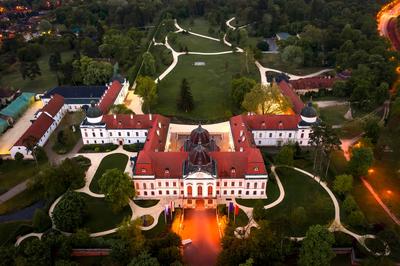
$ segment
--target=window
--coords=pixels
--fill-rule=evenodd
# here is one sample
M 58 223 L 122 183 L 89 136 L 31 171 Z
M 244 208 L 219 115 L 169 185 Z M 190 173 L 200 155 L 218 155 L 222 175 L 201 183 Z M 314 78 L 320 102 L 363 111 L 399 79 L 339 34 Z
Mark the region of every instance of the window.
M 162 195 L 162 191 L 160 189 L 159 191 L 159 195 Z
M 145 132 L 145 136 L 149 135 L 147 134 L 149 133 Z
M 216 186 L 219 187 L 219 182 L 216 182 Z
M 147 196 L 147 191 L 146 192 L 145 190 L 144 195 Z
M 146 183 L 143 183 L 143 189 L 147 189 Z
M 240 180 L 239 184 L 240 188 L 242 186 L 242 182 Z
M 242 194 L 242 190 L 239 190 L 238 193 L 240 196 Z
M 170 173 L 169 168 L 166 168 L 165 170 L 165 174 L 168 175 Z
M 181 183 L 181 187 L 185 186 L 184 185 L 182 181 Z
M 166 193 L 167 195 L 171 194 L 169 192 L 171 191 L 167 190 Z
M 142 168 L 141 171 L 142 173 L 146 173 L 146 169 L 144 168 Z
M 173 192 L 174 195 L 177 195 L 177 191 L 175 189 Z
M 258 167 L 254 167 L 254 171 L 257 171 L 255 172 L 259 171 L 259 168 Z
M 94 143 L 97 144 L 97 142 L 98 141 L 94 140 Z
M 289 138 L 293 137 L 292 136 L 292 133 L 289 133 Z
M 304 133 L 302 133 L 301 136 L 301 138 L 304 138 Z
M 231 190 L 231 195 L 235 194 L 234 193 L 234 190 Z
M 259 138 L 263 137 L 262 136 L 262 133 L 259 133 Z
M 118 136 L 121 136 L 121 132 L 118 132 Z
M 250 187 L 250 183 L 245 184 L 248 186 L 246 186 L 248 190 Z
M 249 191 L 246 191 L 246 195 L 249 195 Z
M 168 187 L 169 187 L 169 182 L 165 182 L 165 186 Z
M 96 136 L 94 131 L 93 133 L 92 131 L 92 136 L 95 137 Z
M 85 137 L 88 137 L 88 133 L 86 131 L 85 133 Z
M 102 140 L 102 144 L 104 144 L 104 140 Z
M 303 141 L 300 141 L 300 145 L 304 144 L 303 143 Z
M 234 175 L 235 175 L 236 171 L 236 170 L 233 166 L 231 169 L 231 174 Z
M 259 139 L 258 144 L 261 145 L 261 141 Z
M 269 133 L 269 137 L 272 138 L 272 133 Z
M 227 182 L 224 182 L 224 186 L 226 187 L 227 186 Z
M 282 133 L 279 133 L 279 137 L 282 137 Z
M 151 189 L 154 189 L 154 184 L 153 183 L 149 184 L 151 185 Z
M 182 191 L 181 189 L 181 195 L 185 194 L 184 193 L 183 189 Z
M 176 187 L 176 182 L 173 182 L 173 187 Z
M 265 189 L 265 183 L 263 181 L 262 185 L 262 189 Z
M 231 186 L 234 187 L 235 186 L 235 182 L 231 182 Z
M 217 189 L 216 194 L 219 195 L 220 193 L 219 189 L 218 191 Z
M 128 143 L 131 143 L 130 139 L 129 141 L 128 139 Z
M 136 185 L 136 189 L 139 189 L 140 186 L 139 183 L 134 184 Z
M 160 181 L 159 183 L 158 181 L 158 187 L 161 187 L 162 186 Z
M 227 191 L 225 189 L 223 192 L 224 195 L 227 195 Z
M 151 195 L 154 196 L 155 195 L 154 191 L 151 191 Z
M 257 188 L 258 183 L 254 183 L 254 189 L 258 189 Z
M 110 136 L 112 136 L 112 132 L 110 132 Z
M 264 195 L 264 191 L 261 191 L 260 194 L 263 195 Z
M 103 133 L 101 131 L 100 133 L 100 137 L 103 137 Z
M 127 136 L 129 137 L 130 136 L 130 132 L 127 132 Z
M 253 195 L 256 195 L 257 193 L 257 191 L 253 191 Z
M 136 136 L 139 136 L 139 134 L 140 133 L 136 132 Z

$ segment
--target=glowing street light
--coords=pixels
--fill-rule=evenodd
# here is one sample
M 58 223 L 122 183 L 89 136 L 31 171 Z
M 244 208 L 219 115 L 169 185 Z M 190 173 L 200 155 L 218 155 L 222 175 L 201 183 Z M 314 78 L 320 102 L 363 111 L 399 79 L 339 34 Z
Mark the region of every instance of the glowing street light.
M 392 191 L 390 190 L 385 191 L 387 192 L 387 194 L 391 195 L 392 193 Z
M 371 174 L 375 172 L 376 171 L 372 168 L 371 167 L 368 171 L 369 174 Z

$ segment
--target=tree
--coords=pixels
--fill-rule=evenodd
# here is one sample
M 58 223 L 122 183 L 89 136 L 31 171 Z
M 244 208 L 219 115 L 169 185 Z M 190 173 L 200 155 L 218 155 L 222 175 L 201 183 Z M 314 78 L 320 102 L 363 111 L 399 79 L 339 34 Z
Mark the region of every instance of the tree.
M 177 106 L 179 110 L 186 112 L 190 112 L 193 110 L 194 106 L 194 102 L 189 83 L 188 82 L 185 78 L 184 78 L 181 83 L 180 94 L 177 102 Z
M 20 67 L 20 72 L 22 76 L 23 79 L 29 78 L 30 80 L 34 80 L 37 76 L 41 76 L 41 71 L 39 66 L 37 62 L 35 61 L 33 62 L 21 62 Z
M 150 112 L 151 107 L 155 105 L 158 101 L 158 97 L 157 86 L 153 79 L 147 76 L 139 76 L 136 81 L 137 85 L 135 90 L 137 94 L 143 98 L 143 106 L 142 108 L 147 111 Z
M 110 169 L 105 172 L 101 177 L 99 181 L 99 186 L 101 191 L 105 194 L 105 198 L 112 203 L 114 210 L 119 210 L 126 206 L 129 202 L 130 198 L 134 197 L 135 192 L 128 174 L 121 171 L 121 170 L 114 168 L 116 169 Z
M 143 251 L 128 264 L 128 266 L 158 266 L 160 265 L 157 259 L 158 258 L 151 257 L 149 253 L 145 251 Z
M 292 166 L 294 163 L 294 147 L 291 145 L 284 145 L 280 150 L 278 154 L 276 155 L 275 159 L 275 163 L 281 165 L 285 165 Z
M 344 200 L 342 205 L 343 209 L 347 215 L 348 214 L 349 214 L 355 210 L 359 209 L 358 208 L 358 206 L 353 197 L 350 194 L 346 196 L 345 200 Z
M 371 118 L 367 120 L 363 126 L 363 128 L 365 132 L 365 137 L 366 137 L 372 140 L 370 141 L 375 144 L 377 143 L 380 133 L 380 127 L 378 123 L 379 122 L 377 119 Z
M 75 232 L 77 228 L 82 227 L 83 223 L 86 212 L 86 205 L 83 197 L 80 193 L 69 191 L 64 195 L 60 201 L 56 206 L 52 214 L 52 216 L 55 226 L 59 229 L 66 232 Z
M 320 225 L 314 225 L 309 228 L 306 234 L 305 238 L 302 242 L 299 258 L 299 265 L 308 266 L 329 266 L 331 261 L 335 255 L 332 250 L 332 246 L 335 241 L 333 234 L 328 231 L 324 226 Z
M 36 166 L 38 166 L 38 160 L 36 154 L 35 149 L 37 145 L 38 140 L 33 136 L 28 136 L 22 140 L 23 145 L 27 150 L 27 152 L 30 152 L 34 160 L 35 160 Z
M 296 68 L 302 66 L 304 62 L 304 53 L 302 48 L 298 46 L 292 45 L 288 45 L 290 46 L 285 47 L 281 55 L 282 61 L 288 66 L 292 66 Z
M 50 250 L 43 241 L 42 241 L 37 238 L 35 238 L 31 240 L 22 245 L 22 249 L 20 253 L 24 259 L 23 258 L 24 263 L 21 265 L 29 265 L 46 266 L 51 259 L 51 254 Z
M 240 108 L 246 94 L 256 85 L 256 81 L 252 79 L 245 77 L 239 77 L 241 78 L 234 79 L 232 80 L 231 87 L 232 87 L 231 94 L 232 100 L 235 106 L 239 107 Z
M 132 221 L 126 218 L 118 229 L 117 233 L 120 237 L 128 246 L 128 251 L 131 257 L 136 256 L 137 256 L 141 253 L 142 253 L 145 242 L 145 240 L 143 236 L 139 227 L 139 223 L 140 223 L 138 220 Z
M 36 209 L 32 220 L 33 227 L 34 227 L 36 232 L 43 232 L 48 229 L 51 228 L 52 224 L 52 222 L 50 218 L 47 214 L 46 212 L 41 209 Z
M 98 47 L 96 43 L 90 38 L 86 37 L 81 41 L 80 46 L 82 50 L 83 54 L 89 57 L 94 57 L 98 56 Z
M 44 33 L 48 33 L 52 28 L 52 24 L 47 20 L 46 19 L 42 19 L 39 23 L 38 28 L 40 32 Z
M 108 82 L 112 76 L 113 72 L 113 67 L 110 63 L 101 61 L 96 61 L 86 56 L 83 56 L 79 59 L 74 61 L 73 64 L 74 71 L 79 75 L 79 77 L 85 85 L 89 85 L 104 84 Z
M 51 54 L 49 58 L 48 64 L 51 71 L 56 71 L 60 70 L 60 67 L 62 63 L 61 58 L 61 54 L 58 52 L 54 52 L 56 53 Z
M 152 76 L 154 75 L 156 70 L 155 65 L 155 60 L 153 56 L 150 52 L 145 52 L 143 55 L 143 63 L 141 71 L 141 74 L 145 76 Z
M 348 215 L 348 216 L 346 220 L 349 224 L 350 225 L 354 227 L 361 227 L 365 226 L 366 222 L 366 220 L 364 214 L 358 209 L 353 211 Z
M 333 187 L 334 191 L 338 193 L 339 195 L 343 196 L 351 191 L 353 187 L 353 178 L 351 175 L 347 175 L 343 174 L 344 175 L 340 175 L 336 176 L 334 182 Z
M 371 166 L 374 160 L 374 155 L 371 147 L 360 147 L 358 148 L 353 148 L 351 151 L 351 155 L 348 167 L 353 176 L 358 177 L 368 174 L 368 170 Z
M 123 104 L 118 104 L 116 105 L 112 105 L 110 109 L 110 110 L 112 114 L 134 114 L 134 112 L 125 105 Z
M 242 103 L 242 107 L 247 111 L 256 113 L 261 114 L 281 114 L 287 111 L 291 107 L 290 103 L 281 93 L 277 85 L 267 86 L 260 84 L 256 84 L 251 90 L 251 91 L 246 94 Z

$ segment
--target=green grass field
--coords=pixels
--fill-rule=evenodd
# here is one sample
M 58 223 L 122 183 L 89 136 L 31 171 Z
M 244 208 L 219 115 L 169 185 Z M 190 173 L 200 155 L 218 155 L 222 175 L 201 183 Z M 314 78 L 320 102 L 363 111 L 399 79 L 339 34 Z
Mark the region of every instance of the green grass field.
M 225 54 L 227 55 L 210 56 L 188 55 L 181 56 L 177 65 L 171 73 L 160 83 L 158 91 L 159 95 L 159 100 L 157 105 L 153 112 L 165 115 L 170 115 L 182 118 L 206 122 L 229 118 L 232 114 L 232 106 L 230 97 L 231 91 L 231 81 L 233 76 L 242 74 L 254 78 L 259 82 L 259 75 L 255 65 L 251 65 L 249 74 L 247 75 L 243 62 L 243 56 L 240 54 Z M 189 113 L 182 112 L 177 110 L 176 103 L 180 90 L 180 86 L 183 78 L 187 79 L 190 85 L 195 104 L 194 110 Z M 205 62 L 206 66 L 194 66 L 194 63 L 200 61 Z
M 180 52 L 184 51 L 184 48 L 187 47 L 189 52 L 217 52 L 230 51 L 231 49 L 230 47 L 224 44 L 219 41 L 216 41 L 196 36 L 190 34 L 178 33 L 170 33 L 176 35 L 176 41 L 172 43 L 170 42 L 171 45 L 175 51 Z
M 290 74 L 301 75 L 305 75 L 313 73 L 321 70 L 324 68 L 312 67 L 300 67 L 296 69 L 292 69 L 288 68 L 288 65 L 281 61 L 280 54 L 262 54 L 262 56 L 261 60 L 259 60 L 261 64 L 265 67 L 271 68 L 279 70 L 283 72 L 289 72 Z
M 132 213 L 130 208 L 131 207 L 127 206 L 122 210 L 118 212 L 114 212 L 110 203 L 109 203 L 103 198 L 95 198 L 81 192 L 86 204 L 87 214 L 83 227 L 87 229 L 90 233 L 98 232 L 111 229 L 119 226 L 122 222 L 125 217 L 130 217 Z
M 178 21 L 179 25 L 186 30 L 204 35 L 209 36 L 216 38 L 219 38 L 218 31 L 219 27 L 217 26 L 213 26 L 209 23 L 207 19 L 203 17 L 197 17 L 193 19 L 193 24 L 190 23 L 190 19 L 187 19 Z M 211 28 L 215 31 L 210 33 L 209 29 Z
M 61 121 L 60 124 L 55 131 L 50 137 L 48 143 L 46 144 L 51 146 L 52 150 L 59 154 L 65 154 L 71 151 L 75 146 L 81 137 L 81 133 L 79 129 L 79 124 L 83 121 L 84 117 L 84 112 L 74 112 L 72 113 L 67 113 Z M 57 141 L 57 133 L 62 130 L 67 131 L 68 129 L 71 133 L 71 141 L 65 145 Z M 71 126 L 74 125 L 76 130 L 77 131 L 73 132 Z
M 38 63 L 41 70 L 42 75 L 33 80 L 27 79 L 23 80 L 19 70 L 19 63 L 13 65 L 9 68 L 8 73 L 3 74 L 0 80 L 0 85 L 8 87 L 12 87 L 16 89 L 20 89 L 23 91 L 41 93 L 53 87 L 58 85 L 56 75 L 55 73 L 50 71 L 48 64 L 50 54 L 45 54 L 39 58 Z M 62 61 L 65 62 L 71 59 L 74 51 L 67 51 L 61 53 Z
M 267 184 L 266 195 L 269 197 L 266 199 L 244 199 L 236 198 L 235 200 L 241 205 L 248 207 L 252 207 L 256 206 L 257 203 L 261 201 L 264 206 L 273 202 L 278 198 L 280 194 L 278 186 L 275 180 L 270 179 Z
M 327 123 L 328 123 L 332 125 L 340 125 L 346 122 L 347 121 L 344 117 L 344 116 L 347 112 L 349 108 L 348 105 L 339 105 L 337 106 L 327 107 L 319 109 L 320 113 L 320 118 Z
M 27 161 L 19 162 L 12 160 L 5 160 L 0 165 L 0 195 L 4 193 L 9 190 L 9 189 L 31 177 L 37 172 L 36 164 L 32 161 Z
M 8 200 L 3 203 L 0 204 L 0 215 L 1 215 L 14 212 L 29 206 L 42 199 L 42 193 L 43 192 L 38 189 L 28 189 Z
M 152 46 L 150 50 L 150 51 L 154 58 L 156 62 L 156 72 L 153 78 L 155 78 L 165 71 L 172 62 L 173 61 L 173 57 L 171 51 L 164 46 Z
M 146 208 L 152 207 L 158 204 L 159 200 L 134 200 L 134 203 L 141 207 Z
M 284 228 L 289 236 L 304 236 L 309 226 L 316 224 L 321 224 L 325 225 L 331 222 L 334 218 L 334 206 L 327 192 L 316 182 L 309 177 L 292 169 L 279 167 L 281 168 L 277 168 L 277 172 L 283 184 L 285 191 L 285 198 L 280 204 L 273 208 L 267 210 L 267 214 L 272 221 L 283 217 L 284 216 L 289 219 L 289 223 L 296 223 L 296 226 L 288 226 Z M 306 218 L 305 222 L 301 224 L 297 224 L 298 222 L 291 219 L 292 211 L 298 207 L 304 207 L 306 214 Z
M 168 228 L 168 226 L 166 222 L 165 223 L 164 210 L 160 215 L 158 219 L 157 225 L 153 228 L 149 230 L 145 231 L 142 231 L 142 234 L 147 238 L 154 238 L 159 236 L 165 232 Z
M 116 154 L 111 154 L 104 157 L 96 171 L 95 175 L 94 176 L 90 185 L 90 190 L 95 193 L 101 193 L 98 182 L 100 178 L 106 171 L 106 170 L 116 168 L 122 171 L 124 171 L 128 162 L 129 157 L 124 154 L 118 154 L 120 153 Z

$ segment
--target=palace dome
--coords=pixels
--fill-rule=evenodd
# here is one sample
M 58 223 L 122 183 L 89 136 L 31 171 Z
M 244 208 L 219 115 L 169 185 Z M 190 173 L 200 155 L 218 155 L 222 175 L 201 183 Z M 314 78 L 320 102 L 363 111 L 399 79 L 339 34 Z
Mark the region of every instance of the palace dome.
M 314 123 L 317 121 L 317 117 L 318 115 L 316 109 L 312 106 L 312 102 L 309 102 L 302 110 L 300 115 L 301 115 L 302 120 L 308 123 Z
M 190 141 L 191 143 L 196 145 L 199 144 L 206 145 L 210 143 L 210 135 L 208 131 L 199 125 L 198 127 L 191 132 L 190 137 Z
M 87 119 L 89 123 L 97 123 L 101 122 L 102 116 L 103 115 L 101 110 L 97 107 L 94 101 L 92 101 L 91 104 L 91 106 L 87 109 L 86 114 Z
M 211 159 L 208 153 L 206 148 L 200 144 L 199 144 L 189 152 L 189 163 L 196 166 L 202 166 L 207 165 L 211 163 Z

